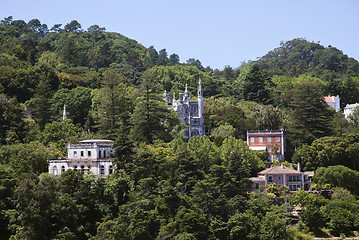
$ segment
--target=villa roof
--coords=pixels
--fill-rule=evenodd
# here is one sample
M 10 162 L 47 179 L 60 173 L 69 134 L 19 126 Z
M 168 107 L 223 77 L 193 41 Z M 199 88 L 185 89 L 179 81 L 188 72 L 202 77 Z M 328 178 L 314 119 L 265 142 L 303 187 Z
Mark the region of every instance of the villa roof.
M 354 108 L 358 106 L 359 106 L 359 104 L 357 103 L 353 104 L 347 104 L 345 108 L 346 109 Z
M 328 103 L 335 103 L 335 100 L 333 100 L 337 97 L 332 96 L 328 96 L 324 98 L 325 102 Z
M 248 179 L 252 181 L 255 182 L 264 182 L 265 180 L 266 179 L 262 176 L 258 176 L 260 177 L 252 177 Z
M 273 166 L 273 167 L 266 169 L 258 173 L 258 175 L 276 174 L 301 174 L 302 172 L 296 170 L 288 167 L 282 166 Z
M 104 142 L 109 143 L 113 143 L 113 141 L 111 140 L 97 139 L 91 139 L 89 140 L 85 140 L 78 142 L 81 143 L 100 143 L 98 142 L 102 143 Z

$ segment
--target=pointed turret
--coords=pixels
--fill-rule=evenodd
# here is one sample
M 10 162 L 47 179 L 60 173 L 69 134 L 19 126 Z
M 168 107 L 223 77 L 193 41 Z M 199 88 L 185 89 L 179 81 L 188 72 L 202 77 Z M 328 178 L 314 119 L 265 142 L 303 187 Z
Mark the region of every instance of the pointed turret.
M 64 103 L 63 114 L 63 122 L 67 117 L 66 105 Z
M 163 98 L 167 105 L 170 104 L 171 101 L 169 93 L 168 95 L 166 89 L 163 94 Z
M 185 102 L 189 102 L 191 100 L 190 95 L 188 91 L 188 88 L 186 83 L 185 90 L 183 100 Z
M 198 97 L 201 97 L 199 96 L 203 97 L 202 85 L 201 81 L 201 77 L 199 77 L 198 93 Z
M 198 115 L 200 118 L 201 124 L 203 124 L 203 96 L 202 87 L 201 78 L 199 77 L 198 94 Z
M 175 95 L 175 91 L 173 94 L 172 104 L 174 107 L 176 100 Z

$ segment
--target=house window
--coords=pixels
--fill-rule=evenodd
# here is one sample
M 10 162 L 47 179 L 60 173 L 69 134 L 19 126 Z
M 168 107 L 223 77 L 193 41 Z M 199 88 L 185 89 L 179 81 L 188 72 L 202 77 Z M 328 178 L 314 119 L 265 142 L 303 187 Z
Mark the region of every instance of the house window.
M 91 157 L 91 151 L 88 151 L 88 156 Z
M 99 151 L 99 158 L 101 158 L 101 151 Z
M 253 143 L 254 143 L 254 137 L 250 137 L 250 142 Z
M 268 152 L 271 153 L 272 152 L 272 148 L 270 147 L 268 147 Z
M 77 171 L 77 166 L 75 164 L 73 167 L 74 171 Z
M 273 177 L 272 176 L 268 176 L 268 182 L 273 182 Z
M 282 180 L 282 177 L 280 176 L 277 177 L 278 180 Z
M 74 151 L 74 158 L 77 158 L 77 151 Z
M 103 152 L 103 157 L 106 158 L 106 151 Z
M 112 165 L 110 165 L 109 168 L 109 174 L 112 174 Z
M 255 183 L 255 189 L 259 189 L 259 183 Z
M 271 137 L 267 137 L 267 142 L 270 143 L 271 141 Z
M 81 172 L 84 173 L 84 165 L 81 165 Z
M 196 129 L 195 129 L 191 132 L 191 136 L 198 136 L 199 134 L 198 130 Z
M 85 156 L 84 155 L 84 151 L 81 151 L 81 157 Z
M 100 170 L 100 174 L 101 176 L 105 175 L 105 169 L 104 165 L 101 165 Z
M 280 137 L 276 137 L 276 142 L 280 142 Z
M 65 166 L 62 166 L 61 169 L 61 173 L 65 171 Z
M 276 152 L 279 153 L 280 153 L 280 148 L 279 146 Z
M 259 137 L 259 142 L 262 143 L 263 141 L 263 137 Z
M 91 171 L 91 165 L 88 165 L 88 171 Z
M 57 174 L 56 175 L 58 174 L 57 166 L 54 166 L 53 169 L 53 174 Z

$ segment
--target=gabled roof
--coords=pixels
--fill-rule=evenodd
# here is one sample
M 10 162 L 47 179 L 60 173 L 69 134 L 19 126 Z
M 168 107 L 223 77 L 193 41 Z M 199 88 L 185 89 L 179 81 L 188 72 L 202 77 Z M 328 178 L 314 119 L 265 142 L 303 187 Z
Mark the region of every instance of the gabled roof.
M 303 173 L 294 169 L 283 166 L 275 166 L 270 168 L 269 168 L 262 171 L 257 174 L 259 175 L 276 174 L 301 174 Z

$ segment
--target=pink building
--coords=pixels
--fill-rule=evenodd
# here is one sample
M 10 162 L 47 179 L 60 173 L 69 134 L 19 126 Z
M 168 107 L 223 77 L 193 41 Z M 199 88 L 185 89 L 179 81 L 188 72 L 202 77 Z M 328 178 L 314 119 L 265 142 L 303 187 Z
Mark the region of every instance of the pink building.
M 290 168 L 286 167 L 282 165 L 280 166 L 274 166 L 270 168 L 264 170 L 258 173 L 258 176 L 250 178 L 253 183 L 252 187 L 252 191 L 256 192 L 260 190 L 261 186 L 265 188 L 269 185 L 274 183 L 278 187 L 283 185 L 289 188 L 290 191 L 297 191 L 301 189 L 311 189 L 311 178 L 315 173 L 310 171 L 306 172 L 301 172 L 299 163 L 298 165 L 298 170 L 293 169 L 292 164 Z
M 286 139 L 285 132 L 282 128 L 282 130 L 265 130 L 247 131 L 247 143 L 250 149 L 257 151 L 268 151 L 269 155 L 269 161 L 274 159 L 283 161 L 285 157 L 286 145 Z

